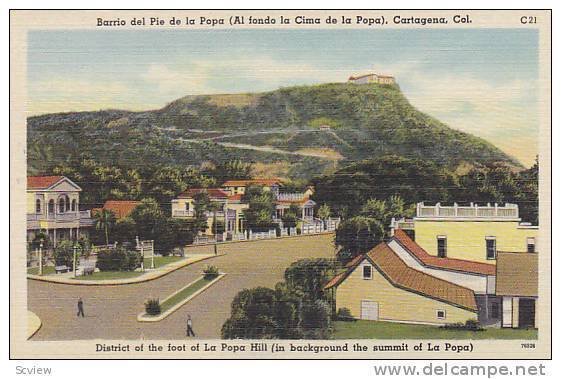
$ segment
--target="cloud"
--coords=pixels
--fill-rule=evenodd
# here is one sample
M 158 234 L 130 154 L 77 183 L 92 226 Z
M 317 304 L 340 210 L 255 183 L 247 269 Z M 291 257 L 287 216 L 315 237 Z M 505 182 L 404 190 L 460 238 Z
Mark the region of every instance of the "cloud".
M 61 78 L 50 78 L 50 79 L 35 81 L 29 83 L 28 92 L 29 96 L 27 104 L 27 109 L 28 114 L 32 115 L 57 112 L 62 112 L 92 110 L 123 107 L 130 108 L 129 88 L 124 83 L 118 82 L 110 82 L 92 81 L 83 79 Z
M 272 90 L 282 86 L 298 84 L 309 84 L 334 81 L 341 81 L 341 75 L 345 70 L 324 70 L 307 63 L 282 61 L 269 57 L 236 57 L 228 56 L 221 59 L 193 60 L 184 64 L 151 64 L 141 78 L 160 91 L 176 94 L 202 94 L 232 92 Z

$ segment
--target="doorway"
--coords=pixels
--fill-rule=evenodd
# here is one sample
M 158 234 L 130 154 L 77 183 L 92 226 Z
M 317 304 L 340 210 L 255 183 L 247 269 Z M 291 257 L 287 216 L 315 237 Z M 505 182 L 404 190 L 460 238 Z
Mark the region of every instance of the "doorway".
M 535 299 L 529 298 L 519 298 L 519 328 L 535 328 Z

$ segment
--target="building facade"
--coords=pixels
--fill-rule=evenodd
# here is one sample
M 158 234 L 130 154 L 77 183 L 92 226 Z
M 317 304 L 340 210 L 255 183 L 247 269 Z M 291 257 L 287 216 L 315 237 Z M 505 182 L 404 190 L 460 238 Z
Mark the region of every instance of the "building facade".
M 392 85 L 396 83 L 394 76 L 375 74 L 377 73 L 370 73 L 365 75 L 355 76 L 351 76 L 347 79 L 349 83 L 358 84 L 379 84 Z
M 474 292 L 470 289 L 421 272 L 410 267 L 385 243 L 381 243 L 368 253 L 355 259 L 349 266 L 345 272 L 337 276 L 326 285 L 325 289 L 336 289 L 336 309 L 347 308 L 353 317 L 365 320 L 370 320 L 439 325 L 450 323 L 461 322 L 477 318 L 477 308 Z
M 58 242 L 64 239 L 76 239 L 89 234 L 88 229 L 93 226 L 93 221 L 89 210 L 80 211 L 80 200 L 79 196 L 82 189 L 75 183 L 63 176 L 32 176 L 27 178 L 27 238 L 29 242 L 34 240 L 39 233 L 45 233 L 56 248 Z
M 414 230 L 414 240 L 432 256 L 454 258 L 484 263 L 495 264 L 498 251 L 526 252 L 538 250 L 538 227 L 522 223 L 519 217 L 518 205 L 506 203 L 503 207 L 496 204 L 477 205 L 472 203 L 468 206 L 443 206 L 438 203 L 432 207 L 420 202 L 417 206 L 416 216 L 411 220 L 400 220 L 405 226 L 396 224 L 397 227 Z

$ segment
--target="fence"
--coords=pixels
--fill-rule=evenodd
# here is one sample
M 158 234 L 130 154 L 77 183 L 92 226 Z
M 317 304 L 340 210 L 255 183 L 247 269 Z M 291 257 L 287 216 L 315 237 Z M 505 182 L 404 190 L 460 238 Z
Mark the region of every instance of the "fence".
M 270 229 L 270 230 L 262 232 L 253 232 L 251 229 L 249 232 L 249 238 L 250 240 L 263 239 L 270 239 L 275 238 L 277 237 L 275 229 Z

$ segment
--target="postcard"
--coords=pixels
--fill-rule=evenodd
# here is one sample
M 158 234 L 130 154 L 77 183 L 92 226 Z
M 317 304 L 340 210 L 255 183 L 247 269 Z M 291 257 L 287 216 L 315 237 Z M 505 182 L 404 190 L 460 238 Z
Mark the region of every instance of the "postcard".
M 10 227 L 11 358 L 41 359 L 548 359 L 551 352 L 551 12 L 547 10 L 219 10 L 14 10 L 10 12 Z

